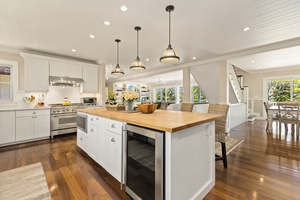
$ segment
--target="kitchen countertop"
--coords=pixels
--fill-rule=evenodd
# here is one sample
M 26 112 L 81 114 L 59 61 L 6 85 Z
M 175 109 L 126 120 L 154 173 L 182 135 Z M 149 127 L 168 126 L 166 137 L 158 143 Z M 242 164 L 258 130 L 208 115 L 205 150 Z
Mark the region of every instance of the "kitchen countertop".
M 212 121 L 222 116 L 218 114 L 211 114 L 191 112 L 185 112 L 169 110 L 161 110 L 157 109 L 154 113 L 150 114 L 144 114 L 140 112 L 128 113 L 124 111 L 109 111 L 105 108 L 91 108 L 87 109 L 79 109 L 76 111 L 93 115 L 120 121 L 145 127 L 168 132 L 174 132 L 189 128 L 197 125 Z
M 29 110 L 37 110 L 44 109 L 48 109 L 52 108 L 50 106 L 46 106 L 32 107 L 28 108 L 24 107 L 12 106 L 2 106 L 4 107 L 0 107 L 0 112 L 3 111 L 14 111 Z

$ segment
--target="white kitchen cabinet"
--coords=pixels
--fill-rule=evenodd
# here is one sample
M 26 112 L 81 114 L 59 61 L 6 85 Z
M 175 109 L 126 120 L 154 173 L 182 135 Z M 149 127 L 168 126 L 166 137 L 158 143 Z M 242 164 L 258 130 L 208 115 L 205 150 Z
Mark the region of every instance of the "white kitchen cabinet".
M 105 129 L 106 137 L 106 149 L 107 153 L 106 160 L 106 170 L 119 181 L 121 182 L 122 170 L 122 132 L 123 122 L 116 121 L 114 120 L 106 119 L 106 131 Z
M 87 153 L 88 151 L 88 137 L 87 133 L 86 133 L 83 131 L 79 129 L 77 129 L 77 144 L 81 149 Z
M 54 61 L 50 61 L 50 76 L 68 77 L 75 78 L 82 78 L 82 65 L 78 64 L 73 64 L 61 62 Z
M 49 87 L 49 61 L 47 60 L 40 59 L 34 58 L 30 58 L 24 57 L 24 90 L 27 91 L 48 91 Z
M 96 118 L 98 122 L 97 121 L 98 137 L 97 147 L 98 157 L 98 161 L 97 161 L 101 166 L 105 168 L 106 166 L 106 142 L 105 125 L 105 118 L 99 117 Z
M 9 111 L 7 112 L 0 112 L 0 145 L 2 144 L 14 142 L 15 140 L 15 111 Z
M 88 66 L 83 66 L 83 78 L 84 82 L 83 87 L 83 92 L 86 93 L 98 93 L 98 74 L 98 67 Z
M 50 137 L 50 109 L 46 109 L 44 110 L 34 110 L 16 111 L 16 141 L 39 139 Z
M 89 156 L 97 162 L 98 158 L 98 147 L 97 149 L 98 141 L 98 129 L 97 122 L 96 118 L 98 117 L 92 115 L 88 115 L 88 152 L 87 152 Z

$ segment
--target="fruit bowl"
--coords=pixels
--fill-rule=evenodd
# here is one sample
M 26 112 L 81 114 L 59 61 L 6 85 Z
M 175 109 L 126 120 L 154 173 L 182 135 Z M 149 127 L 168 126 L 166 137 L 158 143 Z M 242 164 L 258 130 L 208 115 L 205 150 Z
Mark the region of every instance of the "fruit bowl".
M 159 104 L 137 104 L 138 108 L 142 113 L 147 114 L 153 113 L 156 109 L 158 105 Z

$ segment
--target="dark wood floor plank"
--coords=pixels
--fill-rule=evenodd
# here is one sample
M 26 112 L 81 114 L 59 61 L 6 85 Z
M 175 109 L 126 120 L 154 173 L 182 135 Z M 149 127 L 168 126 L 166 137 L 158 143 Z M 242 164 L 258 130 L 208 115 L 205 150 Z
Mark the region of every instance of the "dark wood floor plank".
M 204 199 L 209 200 L 248 199 L 267 200 L 280 199 L 290 200 L 299 199 L 300 195 L 300 142 L 291 133 L 291 129 L 286 135 L 285 133 L 279 134 L 279 130 L 273 122 L 274 133 L 266 134 L 265 129 L 266 125 L 266 121 L 245 122 L 230 131 L 229 136 L 241 138 L 245 140 L 228 155 L 228 168 L 224 168 L 222 162 L 216 162 L 216 185 Z M 126 194 L 124 190 L 120 190 L 120 183 L 109 174 L 76 145 L 76 134 L 70 134 L 68 135 L 56 136 L 53 141 L 47 140 L 40 141 L 0 148 L 0 172 L 22 166 L 37 162 L 41 162 L 43 166 L 49 189 L 53 200 L 77 199 L 81 198 L 86 199 L 117 200 L 130 199 Z

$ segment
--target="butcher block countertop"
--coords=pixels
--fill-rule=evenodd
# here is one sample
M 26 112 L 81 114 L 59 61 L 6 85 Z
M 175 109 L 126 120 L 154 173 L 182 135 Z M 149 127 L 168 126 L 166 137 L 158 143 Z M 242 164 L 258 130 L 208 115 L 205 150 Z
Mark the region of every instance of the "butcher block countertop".
M 77 111 L 92 115 L 98 116 L 115 120 L 154 129 L 169 132 L 174 132 L 189 128 L 197 125 L 212 121 L 221 116 L 222 115 L 216 114 L 211 114 L 190 112 L 186 112 L 167 110 L 157 110 L 151 114 L 144 114 L 140 112 L 130 113 L 123 111 L 109 111 L 105 108 L 89 108 L 87 109 L 78 109 Z

